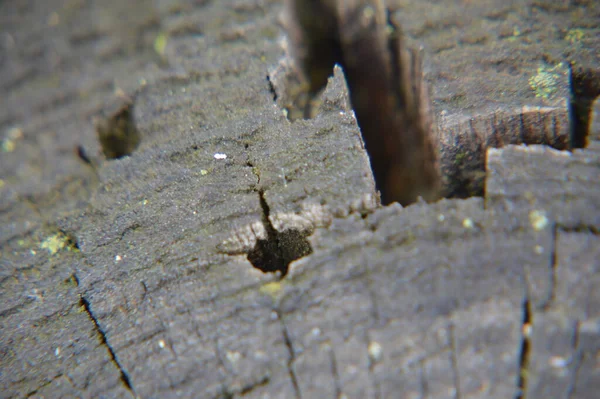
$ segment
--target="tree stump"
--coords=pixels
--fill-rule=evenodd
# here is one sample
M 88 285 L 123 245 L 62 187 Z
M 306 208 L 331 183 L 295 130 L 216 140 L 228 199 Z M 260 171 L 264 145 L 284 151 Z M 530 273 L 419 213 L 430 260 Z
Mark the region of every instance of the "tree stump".
M 442 139 L 458 144 L 449 164 L 478 165 L 453 169 L 443 175 L 457 184 L 439 202 L 381 206 L 342 71 L 337 68 L 321 97 L 321 106 L 313 118 L 289 122 L 267 78 L 287 57 L 279 18 L 283 6 L 276 0 L 170 1 L 37 1 L 0 3 L 0 139 L 0 397 L 281 398 L 436 398 L 593 397 L 600 387 L 596 356 L 600 348 L 600 156 L 597 125 L 598 27 L 600 8 L 596 2 L 498 1 L 388 1 L 391 14 L 415 46 L 424 46 L 425 77 L 433 89 L 433 105 Z M 118 140 L 137 137 L 121 156 L 109 157 L 96 129 L 108 134 L 117 126 Z M 538 144 L 527 136 L 545 137 Z

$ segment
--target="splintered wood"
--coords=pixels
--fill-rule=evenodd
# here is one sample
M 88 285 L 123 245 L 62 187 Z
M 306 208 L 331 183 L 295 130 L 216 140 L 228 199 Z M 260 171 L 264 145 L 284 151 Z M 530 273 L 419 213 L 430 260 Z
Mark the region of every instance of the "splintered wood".
M 502 110 L 486 110 L 457 120 L 439 114 L 439 123 L 435 123 L 429 94 L 422 71 L 422 53 L 405 46 L 400 27 L 389 18 L 384 2 L 380 0 L 286 0 L 285 22 L 290 42 L 290 51 L 295 64 L 300 71 L 299 84 L 287 89 L 289 118 L 314 116 L 320 91 L 324 88 L 335 64 L 342 66 L 347 81 L 350 97 L 370 160 L 373 173 L 384 204 L 396 201 L 403 205 L 409 204 L 421 197 L 429 202 L 442 197 L 466 197 L 483 194 L 484 187 L 486 150 L 510 144 L 546 144 L 558 149 L 571 148 L 570 123 L 567 105 L 554 107 L 526 107 Z
M 306 79 L 308 94 L 312 99 L 324 87 L 335 63 L 342 65 L 348 83 L 352 105 L 359 123 L 374 175 L 383 203 L 398 202 L 405 206 L 421 197 L 429 201 L 439 198 L 439 170 L 437 158 L 437 147 L 431 121 L 427 93 L 422 76 L 418 54 L 403 47 L 399 29 L 388 24 L 386 10 L 381 1 L 352 0 L 343 2 L 334 0 L 314 1 L 288 0 L 286 21 L 292 47 L 292 52 Z M 305 102 L 305 116 L 311 115 L 311 100 Z

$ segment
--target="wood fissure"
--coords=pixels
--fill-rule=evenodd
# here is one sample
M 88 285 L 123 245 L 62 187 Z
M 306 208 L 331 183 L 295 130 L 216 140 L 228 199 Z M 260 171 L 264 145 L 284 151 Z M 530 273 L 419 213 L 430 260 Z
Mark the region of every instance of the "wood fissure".
M 81 295 L 80 298 L 80 306 L 82 306 L 92 322 L 101 344 L 106 348 L 109 354 L 111 361 L 118 370 L 122 382 L 131 394 L 133 398 L 137 398 L 130 376 L 120 363 L 115 351 L 109 343 L 107 336 L 93 312 L 89 301 L 85 296 Z

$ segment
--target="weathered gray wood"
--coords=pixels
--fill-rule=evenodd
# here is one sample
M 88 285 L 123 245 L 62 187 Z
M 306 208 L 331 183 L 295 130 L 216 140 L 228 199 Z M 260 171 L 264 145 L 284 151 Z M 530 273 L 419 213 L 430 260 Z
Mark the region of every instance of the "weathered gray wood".
M 597 258 L 599 152 L 586 150 L 563 153 L 541 147 L 511 147 L 488 154 L 485 198 L 445 201 L 430 205 L 378 207 L 366 158 L 340 73 L 330 82 L 320 114 L 315 119 L 290 123 L 274 103 L 266 75 L 284 56 L 277 27 L 278 1 L 226 1 L 193 3 L 115 2 L 0 2 L 0 83 L 6 94 L 0 102 L 0 210 L 0 397 L 281 397 L 461 397 L 512 398 L 517 394 L 519 377 L 525 369 L 527 397 L 547 397 L 548 389 L 593 398 L 598 380 L 593 354 L 597 351 Z M 133 117 L 142 139 L 130 158 L 104 160 L 91 119 L 121 99 L 123 93 L 133 98 Z M 277 244 L 278 260 L 303 252 L 282 280 L 253 268 L 247 256 L 261 240 Z M 458 2 L 447 2 L 444 15 L 431 8 L 417 16 L 421 2 L 405 8 L 406 25 L 457 13 Z M 539 105 L 527 89 L 497 76 L 497 85 L 520 89 L 507 102 L 516 106 Z M 491 19 L 508 27 L 524 21 L 519 4 Z M 593 57 L 597 43 L 586 36 L 573 56 Z M 575 9 L 555 14 L 552 8 L 541 9 L 547 21 L 560 21 Z M 522 333 L 526 303 L 531 307 L 531 335 Z M 73 148 L 82 144 L 93 164 L 82 163 Z M 158 33 L 169 36 L 164 48 L 153 49 Z M 532 60 L 543 55 L 532 43 L 526 49 Z M 540 22 L 530 34 L 541 35 L 551 26 Z M 527 363 L 521 362 L 520 349 L 528 341 Z M 485 60 L 487 45 L 473 46 L 484 52 L 476 60 Z M 473 8 L 494 10 L 494 1 Z M 533 61 L 521 73 L 537 71 Z M 453 32 L 438 32 L 440 43 Z M 583 25 L 594 13 L 580 14 Z M 468 79 L 476 86 L 475 72 Z
M 600 262 L 600 240 L 598 235 L 590 234 L 584 228 L 580 231 L 558 228 L 555 236 L 554 247 L 556 258 L 553 268 L 554 282 L 551 301 L 543 311 L 534 312 L 532 327 L 532 345 L 531 362 L 527 374 L 529 382 L 527 397 L 542 397 L 546 396 L 583 398 L 600 388 L 600 379 L 597 368 L 588 366 L 595 362 L 600 343 L 599 297 L 597 291 Z
M 540 218 L 546 218 L 549 224 L 556 223 L 571 228 L 587 226 L 597 230 L 600 226 L 600 194 L 597 189 L 599 176 L 598 153 L 585 150 L 575 150 L 571 152 L 562 152 L 543 146 L 512 146 L 503 151 L 492 149 L 488 151 L 486 190 L 486 207 L 495 209 L 499 208 L 508 211 L 523 211 L 530 209 L 537 212 Z
M 593 102 L 591 107 L 590 124 L 590 146 L 597 148 L 598 142 L 600 142 L 600 97 Z M 594 145 L 594 140 L 596 142 Z
M 416 43 L 425 47 L 430 69 L 426 76 L 433 90 L 433 104 L 437 114 L 440 134 L 441 160 L 445 195 L 463 197 L 483 194 L 485 175 L 485 149 L 510 144 L 547 144 L 559 149 L 569 148 L 571 119 L 570 109 L 571 93 L 576 91 L 570 84 L 570 62 L 577 67 L 597 70 L 600 63 L 598 53 L 590 49 L 598 47 L 597 21 L 600 16 L 600 5 L 596 2 L 583 2 L 571 7 L 560 2 L 526 1 L 499 2 L 492 0 L 465 3 L 460 1 L 420 1 L 397 0 L 391 1 L 398 10 L 392 16 Z
M 598 325 L 596 289 L 597 279 L 594 275 L 600 266 L 598 251 L 598 240 L 600 196 L 597 189 L 600 170 L 597 152 L 576 150 L 572 153 L 558 151 L 542 146 L 512 147 L 488 151 L 488 177 L 486 183 L 486 208 L 493 210 L 510 210 L 529 221 L 534 232 L 546 238 L 530 249 L 547 260 L 546 270 L 538 270 L 538 275 L 532 273 L 529 263 L 525 264 L 531 304 L 529 345 L 523 375 L 526 382 L 526 397 L 564 396 L 587 397 L 598 388 L 599 379 L 596 371 L 585 368 L 597 351 Z

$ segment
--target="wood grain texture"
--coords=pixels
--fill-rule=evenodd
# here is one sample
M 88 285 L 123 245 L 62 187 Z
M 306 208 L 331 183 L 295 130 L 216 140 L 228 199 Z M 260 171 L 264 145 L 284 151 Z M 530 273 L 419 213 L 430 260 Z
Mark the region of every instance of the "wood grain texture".
M 587 399 L 598 391 L 595 355 L 598 349 L 597 308 L 598 164 L 597 142 L 569 153 L 542 146 L 514 147 L 487 151 L 484 197 L 424 204 L 380 206 L 342 72 L 330 79 L 315 118 L 291 123 L 275 101 L 265 75 L 287 55 L 279 42 L 284 30 L 277 25 L 281 2 L 228 0 L 162 3 L 148 2 L 0 2 L 0 83 L 5 93 L 0 103 L 0 397 L 229 398 L 393 397 L 397 396 L 515 398 L 519 377 L 525 369 L 527 398 L 546 398 L 549 390 Z M 410 36 L 413 26 L 423 24 L 427 40 L 440 44 L 457 33 L 447 19 L 454 14 L 472 20 L 471 36 L 491 32 L 475 23 L 483 15 L 504 28 L 525 25 L 525 8 L 534 16 L 527 51 L 532 62 L 519 68 L 523 76 L 537 73 L 537 63 L 550 48 L 583 61 L 599 52 L 594 36 L 585 34 L 578 48 L 545 30 L 575 15 L 582 30 L 595 13 L 594 2 L 556 10 L 561 5 L 479 2 L 465 12 L 462 2 L 446 1 L 442 10 L 424 3 L 393 3 L 408 19 L 402 22 Z M 527 84 L 493 71 L 483 75 L 468 70 L 449 52 L 438 57 L 455 76 L 450 81 L 426 63 L 425 73 L 434 85 L 435 108 L 442 90 L 492 85 L 514 93 L 497 107 L 517 114 L 525 107 L 553 107 L 529 92 Z M 133 120 L 142 140 L 130 156 L 108 161 L 102 155 L 91 117 L 117 103 L 121 90 L 134 100 Z M 265 216 L 278 233 L 277 243 L 293 249 L 296 242 L 282 239 L 290 229 L 303 233 L 313 252 L 291 263 L 286 278 L 256 270 L 247 255 L 264 230 Z M 468 91 L 466 105 L 500 100 L 495 91 Z M 489 39 L 472 65 L 484 66 L 495 40 Z M 524 303 L 531 306 L 531 334 L 523 333 Z M 82 161 L 73 150 L 82 144 L 96 168 Z M 161 56 L 153 43 L 160 32 L 168 37 Z M 566 80 L 558 79 L 558 96 L 569 91 Z M 530 344 L 525 363 L 520 352 L 526 338 Z M 234 236 L 238 249 L 222 246 Z M 464 116 L 480 108 L 465 106 Z M 459 105 L 447 114 L 461 116 Z M 261 206 L 261 191 L 270 211 Z M 499 49 L 498 58 L 511 53 Z

